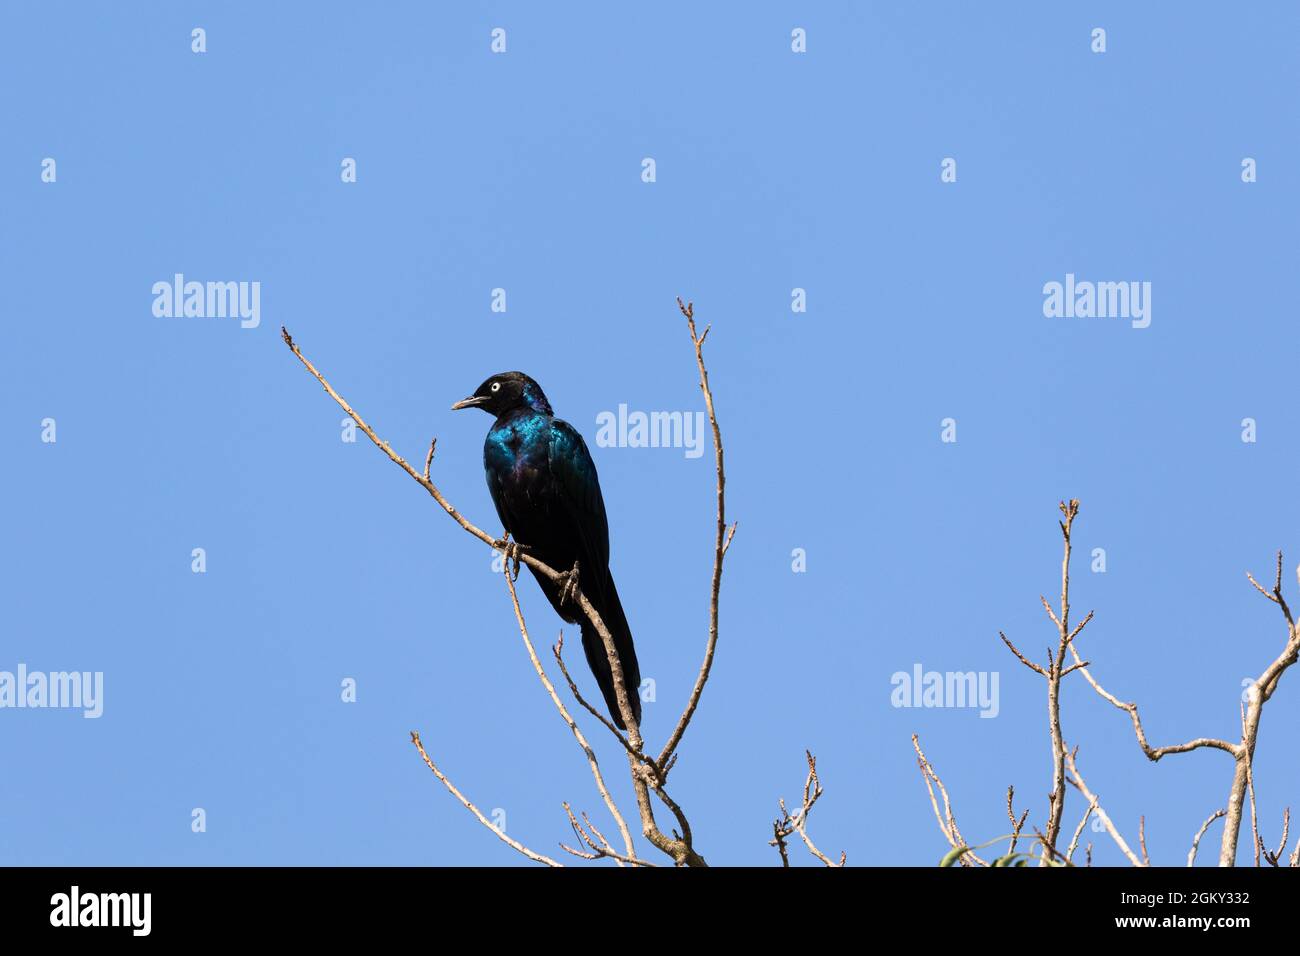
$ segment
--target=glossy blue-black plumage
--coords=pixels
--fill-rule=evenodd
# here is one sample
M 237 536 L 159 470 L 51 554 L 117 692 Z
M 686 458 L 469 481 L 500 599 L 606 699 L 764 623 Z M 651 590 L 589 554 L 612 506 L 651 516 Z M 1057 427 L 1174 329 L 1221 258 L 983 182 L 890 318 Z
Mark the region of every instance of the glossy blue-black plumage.
M 640 723 L 639 668 L 631 634 L 609 567 L 608 523 L 595 464 L 579 432 L 555 416 L 539 385 L 523 373 L 511 372 L 489 378 L 472 396 L 454 407 L 479 407 L 496 416 L 484 444 L 484 466 L 489 491 L 501 522 L 514 539 L 550 567 L 563 572 L 578 564 L 580 588 L 596 609 L 613 637 L 635 718 Z M 615 696 L 611 669 L 603 641 L 574 601 L 560 602 L 560 585 L 534 572 L 535 579 L 561 619 L 581 625 L 584 652 L 614 722 L 625 730 Z

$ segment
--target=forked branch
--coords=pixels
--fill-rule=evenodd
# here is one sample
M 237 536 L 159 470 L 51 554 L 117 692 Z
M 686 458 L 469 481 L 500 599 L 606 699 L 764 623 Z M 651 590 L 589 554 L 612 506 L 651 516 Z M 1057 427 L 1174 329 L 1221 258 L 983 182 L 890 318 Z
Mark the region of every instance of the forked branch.
M 725 477 L 722 442 L 702 350 L 708 329 L 697 335 L 692 306 L 677 302 L 687 321 L 713 435 L 717 475 L 717 523 L 710 597 L 709 630 L 704 661 L 683 712 L 657 760 L 645 752 L 642 734 L 633 714 L 630 695 L 639 689 L 627 687 L 613 639 L 597 611 L 580 588 L 571 587 L 572 598 L 601 637 L 611 669 L 618 711 L 628 729 L 626 737 L 582 698 L 563 665 L 559 644 L 555 649 L 556 658 L 577 700 L 611 729 L 626 751 L 644 836 L 679 865 L 706 865 L 694 848 L 690 826 L 682 809 L 665 791 L 667 772 L 676 762 L 676 750 L 695 712 L 711 670 L 718 638 L 718 611 L 723 559 L 736 531 L 725 526 Z M 431 468 L 436 448 L 436 438 L 430 444 L 422 474 L 383 440 L 304 355 L 284 327 L 281 334 L 287 346 L 334 401 L 384 454 L 430 494 L 441 508 L 468 533 L 495 548 L 506 548 L 516 567 L 521 561 L 547 580 L 573 585 L 566 571 L 555 570 L 506 539 L 496 539 L 457 512 L 431 479 Z M 507 563 L 506 577 L 511 599 L 527 652 L 541 681 L 586 756 L 599 792 L 617 823 L 624 845 L 623 853 L 615 851 L 585 815 L 582 828 L 570 812 L 570 819 L 596 857 L 613 859 L 621 864 L 648 865 L 636 856 L 630 833 L 605 784 L 593 751 L 547 677 L 529 637 Z M 448 790 L 498 836 L 530 859 L 558 866 L 556 861 L 530 850 L 497 829 L 451 783 L 426 753 L 416 732 L 411 738 L 426 763 Z M 671 812 L 679 827 L 671 838 L 662 832 L 655 821 L 651 793 Z

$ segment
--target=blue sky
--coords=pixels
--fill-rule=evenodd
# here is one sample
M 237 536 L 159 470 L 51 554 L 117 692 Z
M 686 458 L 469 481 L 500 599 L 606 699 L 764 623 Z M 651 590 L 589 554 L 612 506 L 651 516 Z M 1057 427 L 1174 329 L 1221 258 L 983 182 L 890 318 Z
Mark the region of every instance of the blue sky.
M 1037 658 L 1053 636 L 1037 597 L 1059 590 L 1058 499 L 1078 497 L 1074 607 L 1098 613 L 1079 643 L 1099 681 L 1140 705 L 1153 744 L 1234 734 L 1243 679 L 1258 675 L 1283 645 L 1281 617 L 1244 579 L 1270 574 L 1277 547 L 1298 562 L 1294 411 L 1297 13 L 1295 6 L 914 3 L 567 5 L 522 4 L 76 4 L 6 5 L 0 16 L 0 252 L 7 347 L 0 351 L 5 532 L 0 585 L 7 620 L 0 669 L 103 671 L 105 712 L 0 709 L 0 862 L 19 864 L 520 864 L 442 789 L 407 740 L 413 728 L 464 792 L 542 853 L 570 838 L 560 801 L 604 815 L 582 758 L 529 668 L 489 549 L 463 533 L 366 441 L 342 442 L 341 414 L 278 341 L 280 324 L 396 449 L 417 460 L 436 434 L 435 480 L 472 521 L 497 531 L 480 464 L 487 416 L 448 411 L 493 371 L 525 369 L 592 445 L 610 517 L 614 572 L 656 700 L 646 705 L 646 735 L 661 742 L 679 713 L 704 648 L 712 533 L 712 461 L 669 448 L 596 447 L 601 412 L 701 408 L 679 294 L 713 327 L 707 349 L 728 456 L 729 512 L 741 525 L 728 559 L 718 661 L 672 782 L 712 863 L 766 864 L 778 797 L 796 798 L 810 747 L 827 788 L 811 824 L 819 844 L 860 864 L 932 864 L 944 851 L 908 741 L 919 731 L 972 841 L 1004 833 L 1007 784 L 1042 825 L 1050 773 L 1044 686 L 1000 645 L 1000 629 Z M 1178 865 L 1201 821 L 1226 800 L 1232 761 L 1217 751 L 1146 761 L 1126 720 L 1075 676 L 1066 680 L 1063 723 L 1090 784 L 1131 842 L 1143 813 L 1153 859 Z M 1300 798 L 1293 737 L 1300 694 L 1287 679 L 1265 713 L 1255 769 L 1262 829 L 1275 844 L 1283 806 Z M 1043 286 L 1070 273 L 1088 280 L 1151 282 L 1151 322 L 1043 316 Z M 152 284 L 173 277 L 260 283 L 260 323 L 153 315 Z M 999 712 L 891 706 L 891 674 L 924 670 L 999 673 Z M 539 644 L 561 626 L 530 580 L 520 579 L 524 609 Z M 591 726 L 629 811 L 621 756 Z M 1104 834 L 1092 834 L 1098 863 L 1123 862 Z M 1106 549 L 1106 573 L 1088 570 L 1093 548 Z M 791 52 L 793 28 L 807 30 L 807 53 Z M 1093 28 L 1107 30 L 1106 53 L 1090 51 Z M 956 419 L 957 442 L 941 442 L 942 419 Z M 1066 827 L 1083 811 L 1071 792 Z

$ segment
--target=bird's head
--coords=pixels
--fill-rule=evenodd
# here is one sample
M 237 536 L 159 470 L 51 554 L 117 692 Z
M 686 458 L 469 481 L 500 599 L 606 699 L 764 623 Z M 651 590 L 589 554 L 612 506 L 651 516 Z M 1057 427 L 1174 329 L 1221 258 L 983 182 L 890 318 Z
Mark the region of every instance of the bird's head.
M 522 372 L 512 371 L 497 374 L 485 380 L 471 396 L 455 403 L 451 409 L 479 408 L 496 416 L 524 407 L 547 414 L 552 414 L 551 406 L 537 382 Z

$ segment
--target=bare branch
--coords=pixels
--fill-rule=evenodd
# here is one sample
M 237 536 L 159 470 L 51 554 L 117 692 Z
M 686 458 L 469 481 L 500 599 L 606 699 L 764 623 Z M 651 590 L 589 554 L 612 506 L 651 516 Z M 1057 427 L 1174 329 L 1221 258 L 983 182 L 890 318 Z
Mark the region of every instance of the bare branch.
M 677 303 L 686 320 L 695 352 L 699 376 L 699 386 L 702 390 L 712 431 L 716 468 L 716 520 L 714 564 L 712 573 L 709 618 L 709 630 L 704 659 L 686 706 L 675 728 L 661 751 L 657 762 L 659 767 L 666 769 L 692 718 L 710 674 L 718 638 L 719 598 L 725 552 L 735 531 L 735 526 L 727 534 L 725 516 L 725 475 L 723 446 L 702 349 L 709 330 L 697 337 L 692 303 L 684 304 L 679 297 Z
M 1285 671 L 1295 664 L 1300 651 L 1300 628 L 1295 623 L 1281 593 L 1281 583 L 1283 556 L 1279 550 L 1273 593 L 1265 592 L 1252 577 L 1247 575 L 1254 586 L 1280 607 L 1287 624 L 1287 640 L 1282 651 L 1250 687 L 1248 705 L 1242 710 L 1242 739 L 1235 749 L 1236 763 L 1229 795 L 1219 862 L 1220 866 L 1235 866 L 1245 800 L 1249 794 L 1252 801 L 1252 830 L 1256 843 L 1256 862 L 1260 851 L 1257 827 L 1254 821 L 1253 790 L 1253 761 L 1264 704 L 1273 696 Z
M 1289 833 L 1290 811 L 1288 806 L 1284 811 L 1283 825 L 1280 843 L 1276 851 L 1269 851 L 1266 847 L 1264 850 L 1264 857 L 1271 866 L 1275 867 L 1279 866 L 1280 859 L 1289 841 Z
M 1283 552 L 1279 549 L 1277 556 L 1275 584 L 1271 591 L 1265 590 L 1255 579 L 1251 573 L 1247 571 L 1247 576 L 1251 584 L 1266 597 L 1274 603 L 1278 604 L 1287 622 L 1289 629 L 1294 629 L 1295 622 L 1282 592 L 1281 586 L 1283 565 Z
M 606 858 L 613 860 L 621 866 L 625 864 L 643 867 L 653 868 L 656 864 L 631 856 L 618 854 L 585 814 L 583 818 L 587 826 L 597 839 L 593 839 L 576 819 L 569 804 L 566 802 L 562 804 L 573 830 L 593 852 L 585 852 L 572 848 L 564 844 L 560 844 L 563 849 L 575 856 L 589 860 L 595 860 Z
M 626 739 L 611 722 L 584 698 L 568 671 L 562 657 L 563 632 L 552 649 L 558 665 L 576 700 L 610 730 L 627 752 L 633 764 L 633 779 L 642 781 L 674 815 L 681 829 L 679 839 L 689 846 L 692 838 L 689 824 L 681 808 L 667 793 L 662 783 L 663 775 L 650 756 L 634 752 Z M 643 762 L 646 772 L 641 774 L 638 768 Z
M 562 657 L 563 641 L 563 631 L 560 631 L 556 644 L 552 646 L 552 652 L 575 700 L 607 728 L 617 739 L 625 750 L 634 758 L 641 759 L 645 756 L 632 750 L 626 738 L 606 716 L 587 701 L 580 691 L 576 683 L 569 673 Z
M 626 821 L 609 792 L 600 770 L 595 752 L 561 700 L 540 661 L 526 628 L 513 578 L 507 565 L 503 573 L 518 626 L 528 655 L 539 678 L 563 720 L 570 730 L 588 762 L 597 789 L 618 827 L 624 842 L 627 857 L 635 857 L 635 849 Z
M 1040 595 L 1040 601 L 1053 623 L 1058 628 L 1062 625 L 1055 611 L 1043 595 Z
M 782 819 L 776 819 L 773 824 L 774 838 L 768 844 L 776 847 L 779 853 L 784 868 L 788 868 L 790 864 L 787 845 L 787 838 L 790 834 L 783 827 Z
M 1120 849 L 1133 865 L 1139 867 L 1147 865 L 1134 853 L 1117 829 L 1106 812 L 1101 806 L 1098 797 L 1088 789 L 1086 783 L 1079 772 L 1075 760 L 1075 753 L 1066 750 L 1065 758 L 1071 777 L 1069 782 L 1077 788 L 1087 801 L 1102 822 L 1105 828 Z
M 572 854 L 587 859 L 594 860 L 607 857 L 607 851 L 613 852 L 613 847 L 609 842 L 591 822 L 584 812 L 583 817 L 591 831 L 591 835 L 579 825 L 568 802 L 562 802 L 562 806 L 575 833 L 596 852 L 588 853 L 573 849 L 562 843 L 561 847 Z M 599 837 L 599 843 L 594 839 Z M 619 866 L 623 865 L 620 861 Z
M 1123 702 L 1103 688 L 1087 668 L 1091 665 L 1082 659 L 1075 647 L 1071 644 L 1070 649 L 1076 663 L 1069 669 L 1080 671 L 1099 696 L 1130 715 L 1139 745 L 1148 758 L 1154 762 L 1169 754 L 1183 753 L 1202 748 L 1212 748 L 1222 750 L 1235 757 L 1237 753 L 1237 746 L 1226 741 L 1212 738 L 1197 738 L 1182 744 L 1154 748 L 1150 747 L 1139 716 L 1137 704 Z
M 562 842 L 558 845 L 566 852 L 581 859 L 591 861 L 595 861 L 602 858 L 601 854 L 585 852 L 576 849 Z
M 951 808 L 949 796 L 944 785 L 923 751 L 919 743 L 919 735 L 913 733 L 912 741 L 918 760 L 918 765 L 925 781 L 937 822 L 941 831 L 952 848 L 968 846 L 960 831 Z M 979 857 L 973 850 L 961 855 L 960 865 L 969 867 L 972 863 L 982 866 L 988 866 L 987 862 Z M 936 786 L 942 796 L 943 808 L 941 813 L 934 791 Z
M 1204 822 L 1195 835 L 1188 855 L 1187 864 L 1188 868 L 1194 866 L 1199 846 L 1200 841 L 1214 821 L 1226 815 L 1226 809 L 1218 809 L 1209 817 Z
M 1252 759 L 1243 760 L 1245 771 L 1246 784 L 1249 800 L 1254 852 L 1254 866 L 1259 867 L 1261 860 L 1262 839 L 1259 833 L 1253 776 Z M 1245 704 L 1240 704 L 1240 715 L 1243 739 L 1247 739 L 1247 722 Z
M 1019 660 L 1027 667 L 1046 678 L 1049 672 L 1040 665 L 1034 663 L 1025 657 L 1005 635 L 1003 632 L 999 631 L 999 635 L 1006 645 Z
M 1035 827 L 1034 832 L 1037 838 L 1037 843 L 1044 848 L 1045 856 L 1048 860 L 1055 859 L 1066 865 L 1070 864 L 1069 859 L 1053 846 L 1048 843 L 1044 834 Z
M 431 441 L 424 468 L 423 477 L 426 482 L 430 481 L 430 475 L 431 467 L 435 452 L 437 440 L 435 436 Z
M 442 772 L 428 755 L 417 731 L 411 731 L 411 740 L 430 769 L 449 791 L 456 798 L 486 827 L 508 845 L 531 860 L 553 867 L 559 867 L 563 865 L 548 857 L 533 851 L 509 836 L 497 827 L 470 801 L 464 796 Z
M 1073 635 L 1069 627 L 1069 600 L 1072 522 L 1079 512 L 1079 501 L 1071 498 L 1068 503 L 1063 500 L 1059 506 L 1064 518 L 1059 524 L 1063 538 L 1063 551 L 1059 615 L 1054 613 L 1044 598 L 1043 603 L 1057 626 L 1058 644 L 1048 670 L 1048 718 L 1053 760 L 1052 786 L 1049 792 L 1049 812 L 1044 842 L 1045 851 L 1039 865 L 1047 865 L 1056 850 L 1063 819 L 1065 796 L 1065 748 L 1060 719 L 1060 685 L 1066 648 L 1071 645 Z
M 1011 841 L 1008 852 L 1014 854 L 1019 838 L 1029 812 L 1028 808 L 1023 812 L 1018 820 L 1015 816 L 1013 807 L 1014 793 L 1014 787 L 1009 785 L 1007 793 L 1007 814 L 1012 827 Z
M 1083 620 L 1071 631 L 1066 642 L 1072 642 L 1094 617 L 1095 611 L 1090 610 Z
M 646 784 L 674 816 L 680 829 L 677 833 L 677 839 L 688 851 L 691 847 L 693 842 L 692 832 L 688 821 L 679 805 L 667 794 L 662 781 L 658 776 L 654 767 L 648 761 L 641 765 L 640 773 Z
M 789 865 L 785 839 L 793 833 L 798 833 L 811 854 L 828 867 L 844 867 L 847 855 L 842 852 L 838 862 L 833 861 L 817 847 L 807 833 L 807 817 L 823 792 L 817 773 L 815 757 L 807 750 L 808 774 L 805 782 L 801 808 L 793 814 L 790 813 L 783 798 L 778 801 L 783 816 L 774 823 L 774 838 L 769 844 L 777 847 L 785 867 Z
M 1092 814 L 1096 809 L 1096 803 L 1089 803 L 1074 833 L 1065 856 L 1067 861 L 1072 860 L 1073 855 L 1077 849 L 1078 843 L 1084 830 L 1086 825 Z
M 1091 661 L 1079 661 L 1081 662 L 1071 665 L 1064 669 L 1061 673 L 1062 678 L 1075 671 L 1090 666 Z

